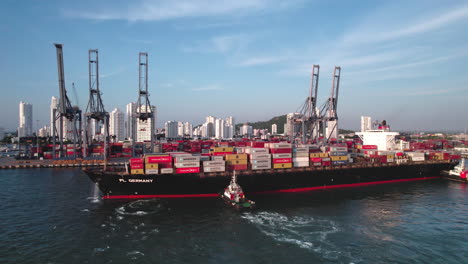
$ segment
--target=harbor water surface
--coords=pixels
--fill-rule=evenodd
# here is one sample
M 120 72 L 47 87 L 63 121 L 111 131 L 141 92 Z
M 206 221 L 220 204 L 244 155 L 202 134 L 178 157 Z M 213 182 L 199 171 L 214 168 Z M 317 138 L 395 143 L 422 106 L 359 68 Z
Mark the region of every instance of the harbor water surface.
M 253 211 L 239 213 L 228 207 L 218 198 L 180 199 L 120 200 L 100 200 L 97 188 L 80 169 L 26 169 L 0 171 L 0 263 L 468 263 L 468 186 L 463 183 L 450 182 L 442 179 L 288 194 L 246 196 L 256 201 L 258 208 Z

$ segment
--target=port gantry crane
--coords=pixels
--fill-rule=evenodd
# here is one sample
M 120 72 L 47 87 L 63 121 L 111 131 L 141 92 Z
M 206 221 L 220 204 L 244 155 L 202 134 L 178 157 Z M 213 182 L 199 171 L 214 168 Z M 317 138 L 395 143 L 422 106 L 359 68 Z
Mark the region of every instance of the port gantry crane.
M 137 127 L 140 122 L 150 122 L 150 129 L 151 137 L 150 135 L 151 147 L 151 152 L 154 152 L 154 145 L 155 123 L 155 114 L 149 100 L 148 85 L 148 52 L 139 52 L 139 87 L 138 98 L 134 117 L 137 121 L 137 125 L 134 128 L 134 138 L 132 141 L 133 156 L 135 156 L 135 142 L 138 138 Z M 143 143 L 143 151 L 145 151 L 145 146 Z
M 292 121 L 287 123 L 291 126 L 290 130 L 290 134 L 292 142 L 296 142 L 300 141 L 304 144 L 309 143 L 320 143 L 324 144 L 329 142 L 331 138 L 336 138 L 338 133 L 338 117 L 337 112 L 339 85 L 340 81 L 341 67 L 336 66 L 333 73 L 331 94 L 327 101 L 318 110 L 317 105 L 317 96 L 320 66 L 313 64 L 311 83 L 309 94 L 304 104 L 299 108 L 298 112 L 287 117 Z
M 88 53 L 89 77 L 89 88 L 90 94 L 89 101 L 87 106 L 85 115 L 86 119 L 85 126 L 85 131 L 83 135 L 84 141 L 83 155 L 84 157 L 88 156 L 88 150 L 91 143 L 94 135 L 92 135 L 90 130 L 91 126 L 91 121 L 94 120 L 92 132 L 95 133 L 97 127 L 101 123 L 104 127 L 104 157 L 107 157 L 107 145 L 109 137 L 109 113 L 105 111 L 101 96 L 101 93 L 99 89 L 99 68 L 98 49 L 90 49 Z
M 322 108 L 321 111 L 321 117 L 323 130 L 324 140 L 325 142 L 329 142 L 333 138 L 337 139 L 338 131 L 338 117 L 337 113 L 338 99 L 339 85 L 340 83 L 341 67 L 335 66 L 333 73 L 332 79 L 332 83 L 331 94 L 329 98 Z
M 298 114 L 294 120 L 295 126 L 300 126 L 294 136 L 294 140 L 301 138 L 302 143 L 305 144 L 308 142 L 313 142 L 317 141 L 321 117 L 317 110 L 317 96 L 320 65 L 313 65 L 311 79 L 311 84 L 309 92 L 309 96 L 307 97 L 305 102 L 300 109 Z
M 73 107 L 67 95 L 67 92 L 65 86 L 64 67 L 63 58 L 63 44 L 54 44 L 56 48 L 57 59 L 58 75 L 59 92 L 60 96 L 58 104 L 58 107 L 53 109 L 53 136 L 53 157 L 56 158 L 56 138 L 58 133 L 60 146 L 59 149 L 59 157 L 64 157 L 63 139 L 64 141 L 64 133 L 63 129 L 64 125 L 64 121 L 68 120 L 72 127 L 71 129 L 73 134 L 74 154 L 75 159 L 77 156 L 76 150 L 81 144 L 80 136 L 82 127 L 81 118 L 82 111 L 77 106 Z M 57 121 L 59 121 L 59 129 L 57 132 Z M 71 130 L 68 126 L 66 130 Z

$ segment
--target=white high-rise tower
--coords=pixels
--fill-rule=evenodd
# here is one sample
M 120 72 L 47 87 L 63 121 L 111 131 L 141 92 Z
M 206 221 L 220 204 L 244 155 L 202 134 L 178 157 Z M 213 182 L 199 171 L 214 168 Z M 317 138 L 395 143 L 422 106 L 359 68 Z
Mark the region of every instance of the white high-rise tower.
M 134 103 L 128 103 L 126 107 L 126 114 L 125 127 L 126 131 L 125 136 L 127 138 L 131 138 L 133 139 L 134 137 L 133 132 L 134 134 L 134 130 L 136 127 L 136 119 L 134 116 L 136 112 L 136 104 Z
M 111 113 L 110 115 L 109 130 L 109 135 L 111 136 L 115 136 L 115 140 L 118 141 L 123 141 L 125 137 L 124 134 L 124 115 L 119 109 L 115 108 Z
M 21 101 L 19 105 L 19 122 L 18 133 L 18 137 L 21 137 L 32 136 L 32 120 L 33 116 L 32 109 L 32 105 Z
M 373 130 L 372 129 L 371 117 L 361 116 L 361 132 L 365 132 L 369 130 Z

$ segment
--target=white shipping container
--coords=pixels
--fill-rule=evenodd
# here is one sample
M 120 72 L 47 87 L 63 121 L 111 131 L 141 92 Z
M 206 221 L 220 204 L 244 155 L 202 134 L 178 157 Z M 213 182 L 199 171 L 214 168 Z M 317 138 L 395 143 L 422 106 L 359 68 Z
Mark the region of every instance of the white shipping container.
M 307 157 L 297 157 L 292 159 L 293 163 L 298 162 L 309 162 L 310 159 Z
M 294 162 L 293 165 L 295 167 L 309 167 L 309 162 Z
M 225 162 L 224 160 L 221 160 L 217 161 L 204 161 L 203 164 L 204 167 L 217 166 L 225 166 Z
M 174 172 L 173 168 L 161 168 L 161 174 L 172 174 Z
M 224 156 L 213 156 L 210 158 L 214 161 L 224 160 Z
M 267 153 L 264 153 L 260 154 L 250 154 L 250 158 L 251 160 L 260 159 L 271 159 L 271 154 Z
M 425 153 L 421 152 L 408 152 L 407 155 L 411 157 L 420 157 L 424 158 L 425 157 Z
M 271 169 L 271 164 L 267 165 L 269 164 L 259 164 L 255 165 L 252 165 L 252 170 L 267 169 Z
M 176 164 L 177 163 L 186 162 L 199 162 L 200 160 L 200 156 L 179 156 L 175 157 L 175 159 Z
M 269 159 L 262 159 L 260 160 L 251 160 L 250 163 L 253 164 L 271 164 L 271 160 Z
M 322 161 L 331 161 L 331 159 L 327 157 L 328 158 L 322 158 Z
M 339 152 L 347 152 L 348 150 L 348 148 L 346 147 L 330 147 L 330 151 Z
M 205 172 L 224 172 L 225 170 L 225 166 L 213 166 L 211 167 L 204 167 L 203 170 Z
M 392 158 L 391 159 L 387 158 L 387 162 L 390 163 L 392 163 L 396 160 Z
M 200 161 L 209 161 L 210 160 L 210 156 L 200 156 Z
M 277 154 L 272 154 L 272 158 L 276 159 L 277 158 L 292 158 L 292 154 L 290 153 L 281 153 Z
M 292 144 L 286 143 L 271 143 L 269 144 L 270 148 L 276 149 L 283 148 L 292 148 Z
M 198 162 L 184 162 L 182 163 L 176 163 L 173 165 L 177 168 L 182 168 L 199 167 L 200 165 L 200 163 Z
M 293 153 L 293 157 L 309 157 L 309 153 L 307 152 L 302 152 L 298 153 Z
M 159 170 L 157 169 L 146 169 L 145 172 L 145 174 L 159 174 Z
M 245 153 L 249 154 L 264 153 L 269 153 L 269 150 L 265 148 L 246 148 Z
M 423 161 L 426 159 L 423 157 L 412 157 L 411 160 L 414 161 Z
M 315 166 L 322 166 L 322 163 L 320 162 L 316 162 L 311 165 Z
M 303 147 L 297 147 L 299 148 L 295 148 L 294 147 L 293 152 L 298 153 L 309 153 L 309 148 Z

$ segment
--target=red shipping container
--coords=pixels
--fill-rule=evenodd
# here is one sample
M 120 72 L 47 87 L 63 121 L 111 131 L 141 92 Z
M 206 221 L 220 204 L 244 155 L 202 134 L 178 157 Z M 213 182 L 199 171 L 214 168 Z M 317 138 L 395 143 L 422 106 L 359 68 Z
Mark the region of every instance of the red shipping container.
M 130 164 L 143 164 L 143 158 L 131 158 L 130 160 Z
M 310 161 L 315 163 L 316 162 L 322 162 L 322 158 L 310 158 Z
M 288 163 L 292 163 L 292 158 L 276 158 L 278 159 L 273 159 L 273 164 Z
M 381 163 L 387 163 L 387 156 L 383 155 L 381 156 L 379 156 Z
M 377 145 L 362 145 L 362 149 L 366 149 L 370 150 L 377 149 Z
M 131 164 L 130 167 L 132 169 L 143 169 L 144 167 L 143 163 L 139 164 Z
M 176 173 L 180 174 L 187 173 L 199 173 L 200 171 L 200 167 L 191 167 L 189 168 L 178 168 L 176 169 Z
M 250 146 L 256 148 L 264 148 L 265 146 L 265 142 L 250 142 Z
M 233 171 L 236 170 L 247 170 L 248 165 L 246 164 L 242 164 L 244 165 L 229 165 L 227 166 L 227 170 Z
M 172 162 L 172 157 L 170 156 L 151 156 L 153 157 L 146 157 L 147 163 L 157 163 Z
M 213 152 L 212 155 L 215 156 L 225 156 L 227 154 L 232 154 L 235 152 Z
M 157 167 L 162 168 L 172 168 L 172 162 L 161 162 L 163 163 L 157 163 L 160 165 Z
M 322 164 L 322 166 L 331 166 L 331 161 L 323 161 Z
M 270 151 L 270 153 L 275 154 L 290 153 L 292 153 L 292 148 L 285 148 L 275 149 L 271 148 Z

